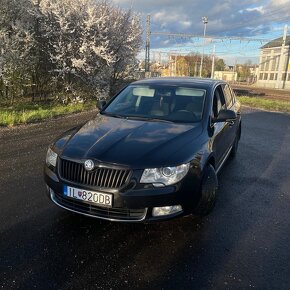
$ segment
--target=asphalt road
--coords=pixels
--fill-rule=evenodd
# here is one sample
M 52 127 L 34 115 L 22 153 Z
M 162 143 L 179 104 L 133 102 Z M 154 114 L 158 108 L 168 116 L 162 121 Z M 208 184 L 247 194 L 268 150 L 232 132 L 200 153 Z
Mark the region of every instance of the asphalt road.
M 157 224 L 123 224 L 106 222 L 69 213 L 55 206 L 46 198 L 42 172 L 47 145 L 62 131 L 93 116 L 95 112 L 85 113 L 36 125 L 22 126 L 12 129 L 0 129 L 0 287 L 6 289 L 181 289 L 290 289 L 290 115 L 244 109 L 243 120 L 243 134 L 238 153 L 237 159 L 227 163 L 219 176 L 220 184 L 218 201 L 214 210 L 209 216 L 203 219 L 186 218 Z

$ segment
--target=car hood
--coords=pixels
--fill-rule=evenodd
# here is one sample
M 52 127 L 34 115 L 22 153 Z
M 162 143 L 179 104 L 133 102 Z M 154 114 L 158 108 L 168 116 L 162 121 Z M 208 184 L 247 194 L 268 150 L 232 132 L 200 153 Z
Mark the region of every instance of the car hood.
M 202 132 L 202 128 L 201 124 L 181 124 L 162 122 L 157 122 L 123 119 L 101 115 L 99 114 L 96 118 L 88 122 L 80 128 L 68 132 L 67 136 L 63 136 L 55 143 L 61 145 L 61 156 L 72 159 L 93 159 L 101 162 L 113 164 L 129 166 L 132 168 L 150 168 L 166 166 L 172 166 L 184 163 L 190 161 L 195 147 L 191 145 Z

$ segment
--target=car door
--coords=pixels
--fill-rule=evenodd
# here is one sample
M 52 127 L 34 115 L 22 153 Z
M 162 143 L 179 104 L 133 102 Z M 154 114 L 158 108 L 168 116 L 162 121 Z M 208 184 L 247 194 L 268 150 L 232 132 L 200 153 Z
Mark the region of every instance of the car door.
M 229 145 L 228 137 L 229 133 L 229 124 L 226 122 L 219 122 L 217 123 L 213 123 L 212 126 L 213 131 L 212 142 L 213 150 L 215 154 L 216 164 L 216 168 L 218 168 L 223 161 L 227 153 Z M 219 85 L 215 88 L 214 93 L 212 109 L 212 117 L 216 119 L 218 115 L 221 110 L 226 109 L 225 99 L 224 97 L 223 90 L 221 85 Z
M 226 108 L 233 111 L 237 114 L 239 113 L 238 111 L 238 107 L 235 105 L 234 98 L 232 94 L 232 92 L 228 84 L 223 84 L 222 86 L 225 100 L 226 106 Z M 238 118 L 237 120 L 227 123 L 228 128 L 227 133 L 227 145 L 229 148 L 233 144 L 237 133 L 238 125 Z

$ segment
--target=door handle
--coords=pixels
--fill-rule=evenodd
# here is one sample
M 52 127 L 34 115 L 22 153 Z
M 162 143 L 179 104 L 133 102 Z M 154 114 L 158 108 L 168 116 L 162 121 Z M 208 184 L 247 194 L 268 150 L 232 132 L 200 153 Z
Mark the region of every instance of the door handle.
M 233 127 L 235 123 L 234 121 L 229 121 L 229 127 Z

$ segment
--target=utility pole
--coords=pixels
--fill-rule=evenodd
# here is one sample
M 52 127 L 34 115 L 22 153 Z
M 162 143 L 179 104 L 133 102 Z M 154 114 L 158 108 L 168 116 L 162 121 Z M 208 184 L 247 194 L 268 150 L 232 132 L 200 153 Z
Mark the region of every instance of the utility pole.
M 150 29 L 151 23 L 151 18 L 150 14 L 147 15 L 146 26 L 146 38 L 145 55 L 145 74 L 149 72 L 150 72 L 150 41 L 151 27 Z
M 168 64 L 169 76 L 172 76 L 172 72 L 171 61 L 171 55 L 172 54 L 168 53 Z
M 238 80 L 238 78 L 236 77 L 238 73 L 237 68 L 237 58 L 235 58 L 234 69 L 234 81 L 237 82 Z
M 285 51 L 286 39 L 288 30 L 288 26 L 286 24 L 284 27 L 283 41 L 282 39 L 281 53 L 279 63 L 277 81 L 275 87 L 275 88 L 280 89 L 284 89 L 285 85 L 285 79 L 283 79 L 283 73 L 286 73 L 285 60 Z
M 214 77 L 214 73 L 215 59 L 215 44 L 213 47 L 212 62 L 211 76 L 212 80 Z
M 174 66 L 175 62 L 173 58 L 173 54 L 171 53 L 169 53 L 169 72 L 170 76 L 174 76 Z
M 175 55 L 174 68 L 174 77 L 178 76 L 177 75 L 177 55 Z
M 202 77 L 203 60 L 204 58 L 204 49 L 206 38 L 205 39 L 206 33 L 206 29 L 208 21 L 208 17 L 204 16 L 203 18 L 202 16 L 202 20 L 204 25 L 204 32 L 203 36 L 204 40 L 203 45 L 203 49 L 201 59 L 200 69 L 199 76 Z

